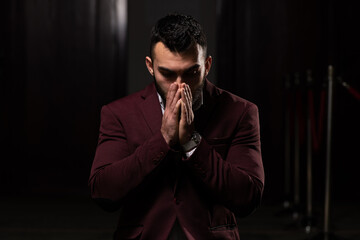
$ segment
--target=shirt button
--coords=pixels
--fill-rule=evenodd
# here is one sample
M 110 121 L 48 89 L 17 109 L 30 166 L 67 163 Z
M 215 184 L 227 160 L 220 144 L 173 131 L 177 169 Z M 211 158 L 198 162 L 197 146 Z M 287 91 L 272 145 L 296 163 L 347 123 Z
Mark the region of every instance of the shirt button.
M 175 198 L 173 199 L 174 203 L 178 205 L 180 202 L 177 198 Z

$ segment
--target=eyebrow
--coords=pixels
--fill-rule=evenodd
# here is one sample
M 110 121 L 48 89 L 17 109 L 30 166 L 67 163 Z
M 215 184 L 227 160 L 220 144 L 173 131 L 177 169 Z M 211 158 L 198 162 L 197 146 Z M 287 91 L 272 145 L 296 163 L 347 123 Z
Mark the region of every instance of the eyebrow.
M 200 65 L 198 64 L 196 64 L 192 66 L 185 70 L 184 72 L 188 72 L 194 69 L 196 69 L 200 67 Z M 167 68 L 159 66 L 158 69 L 159 71 L 170 72 L 172 73 L 175 72 Z

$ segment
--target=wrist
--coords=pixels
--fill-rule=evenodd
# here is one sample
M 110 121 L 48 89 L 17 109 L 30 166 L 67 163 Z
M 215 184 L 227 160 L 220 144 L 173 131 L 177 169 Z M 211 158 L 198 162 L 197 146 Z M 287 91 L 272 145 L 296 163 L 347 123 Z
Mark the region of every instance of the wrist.
M 185 142 L 187 143 L 182 144 L 182 148 L 184 152 L 188 152 L 194 149 L 199 145 L 202 138 L 200 134 L 198 132 L 194 131 L 190 137 L 189 141 Z
M 161 130 L 162 135 L 165 141 L 170 147 L 174 145 L 174 143 L 171 138 L 167 133 L 166 131 Z

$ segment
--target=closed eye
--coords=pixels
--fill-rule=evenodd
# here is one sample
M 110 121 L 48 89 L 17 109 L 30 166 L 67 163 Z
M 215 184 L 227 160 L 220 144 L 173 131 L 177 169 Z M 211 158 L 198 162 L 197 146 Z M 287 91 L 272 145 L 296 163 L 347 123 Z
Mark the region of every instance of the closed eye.
M 166 78 L 172 78 L 176 76 L 176 73 L 167 69 L 159 68 L 159 70 L 160 74 L 164 76 Z

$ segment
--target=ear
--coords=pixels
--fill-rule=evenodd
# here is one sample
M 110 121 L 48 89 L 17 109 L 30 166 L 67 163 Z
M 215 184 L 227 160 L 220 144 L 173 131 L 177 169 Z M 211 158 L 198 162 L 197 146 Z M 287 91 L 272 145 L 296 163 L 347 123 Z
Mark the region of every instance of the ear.
M 145 61 L 147 68 L 149 72 L 153 77 L 154 75 L 154 71 L 152 59 L 150 57 L 146 56 Z
M 211 68 L 212 62 L 212 57 L 210 56 L 208 56 L 205 61 L 205 76 L 207 76 Z

